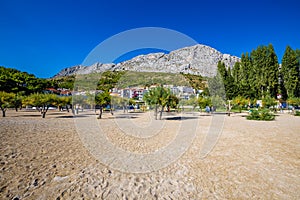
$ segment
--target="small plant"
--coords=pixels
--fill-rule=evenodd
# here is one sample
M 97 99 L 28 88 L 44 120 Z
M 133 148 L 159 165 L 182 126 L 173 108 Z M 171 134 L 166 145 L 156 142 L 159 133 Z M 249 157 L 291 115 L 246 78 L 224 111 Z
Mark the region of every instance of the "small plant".
M 300 116 L 300 111 L 296 111 L 295 114 L 295 116 Z
M 275 119 L 275 115 L 271 113 L 268 109 L 265 109 L 261 110 L 250 110 L 250 114 L 247 117 L 248 120 L 258 120 L 267 121 L 271 121 Z

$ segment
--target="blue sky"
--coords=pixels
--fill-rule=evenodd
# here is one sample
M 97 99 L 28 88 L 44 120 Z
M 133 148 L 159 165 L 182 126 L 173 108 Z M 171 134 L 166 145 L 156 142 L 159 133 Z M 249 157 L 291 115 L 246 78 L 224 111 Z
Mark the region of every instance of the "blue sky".
M 32 0 L 0 0 L 1 15 L 0 20 L 0 66 L 11 67 L 34 74 L 39 77 L 51 77 L 63 68 L 81 64 L 91 50 L 104 40 L 120 32 L 139 27 L 161 27 L 175 30 L 190 36 L 199 43 L 208 45 L 224 53 L 240 56 L 244 52 L 248 52 L 260 45 L 273 44 L 280 62 L 286 46 L 290 45 L 293 49 L 300 48 L 300 2 L 295 0 L 276 1 L 223 1 L 219 0 L 205 1 L 195 0 L 173 1 L 153 0 L 149 1 L 133 0 L 100 0 L 96 1 Z

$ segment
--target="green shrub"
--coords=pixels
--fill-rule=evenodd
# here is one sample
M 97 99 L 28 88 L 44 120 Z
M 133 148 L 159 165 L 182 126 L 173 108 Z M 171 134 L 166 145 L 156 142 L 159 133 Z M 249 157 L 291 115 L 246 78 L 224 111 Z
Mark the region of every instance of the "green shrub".
M 300 111 L 296 111 L 295 114 L 295 116 L 300 116 Z
M 268 109 L 263 109 L 265 110 L 251 110 L 249 115 L 247 117 L 248 120 L 256 120 L 271 121 L 275 119 L 275 115 L 271 113 Z

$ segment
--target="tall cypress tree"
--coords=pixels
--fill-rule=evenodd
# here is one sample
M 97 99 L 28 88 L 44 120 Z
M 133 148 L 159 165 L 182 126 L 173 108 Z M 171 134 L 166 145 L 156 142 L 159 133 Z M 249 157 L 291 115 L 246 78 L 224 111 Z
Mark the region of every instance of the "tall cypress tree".
M 227 72 L 227 76 L 225 81 L 226 83 L 226 88 L 225 86 L 226 91 L 226 95 L 228 99 L 232 99 L 237 96 L 236 86 L 235 83 L 234 79 L 232 75 L 231 69 L 232 68 L 228 67 Z
M 218 64 L 217 69 L 218 67 L 218 73 L 219 73 L 221 77 L 223 82 L 226 95 L 226 99 L 231 99 L 235 97 L 236 95 L 236 91 L 234 82 L 234 78 L 232 76 L 231 69 L 229 66 L 227 70 L 225 64 L 225 63 L 219 61 Z
M 279 67 L 278 60 L 277 56 L 275 52 L 272 44 L 269 44 L 267 48 L 266 63 L 265 67 L 264 72 L 266 75 L 265 77 L 266 81 L 267 93 L 272 96 L 270 97 L 276 98 L 278 91 L 279 79 L 278 81 L 279 75 Z
M 227 76 L 227 72 L 225 64 L 223 62 L 219 61 L 217 67 L 217 69 L 221 76 L 223 80 L 225 80 Z
M 296 51 L 295 51 L 289 46 L 287 46 L 282 59 L 281 74 L 283 85 L 287 92 L 287 95 L 290 99 L 290 97 L 294 97 L 298 95 L 297 93 L 297 89 L 299 86 L 299 63 L 297 59 Z
M 258 49 L 252 51 L 251 54 L 251 58 L 253 66 L 253 77 L 251 78 L 252 86 L 255 90 L 256 95 L 255 96 L 259 98 L 262 98 L 265 94 L 267 90 L 266 70 L 266 54 L 267 50 L 265 46 L 260 46 L 256 48 Z
M 242 54 L 241 60 L 240 67 L 238 72 L 239 82 L 236 83 L 239 92 L 238 93 L 238 94 L 245 97 L 251 97 L 253 96 L 253 92 L 252 81 L 249 79 L 253 69 L 252 68 L 252 62 L 249 53 L 245 53 L 247 54 Z
M 240 76 L 239 72 L 240 68 L 240 62 L 236 62 L 233 67 L 232 71 L 232 75 L 234 79 L 235 84 L 239 83 L 240 81 Z
M 299 97 L 300 97 L 300 82 L 299 84 L 300 80 L 300 49 L 297 49 L 295 50 L 298 62 L 298 69 L 297 67 L 298 71 L 298 83 L 296 96 Z

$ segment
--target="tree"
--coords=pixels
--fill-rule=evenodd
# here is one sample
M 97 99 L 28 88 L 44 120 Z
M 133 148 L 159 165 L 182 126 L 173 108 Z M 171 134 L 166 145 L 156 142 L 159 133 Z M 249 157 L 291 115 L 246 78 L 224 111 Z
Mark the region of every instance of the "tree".
M 276 99 L 270 96 L 271 95 L 266 95 L 262 100 L 262 104 L 264 108 L 268 108 L 272 107 L 275 111 L 275 105 L 276 107 L 277 103 Z
M 112 104 L 115 106 L 119 106 L 123 108 L 123 109 L 124 114 L 127 110 L 128 113 L 127 107 L 129 103 L 129 99 L 128 98 L 124 98 L 117 96 L 112 96 Z
M 71 104 L 72 97 L 70 96 L 56 96 L 55 100 L 54 98 L 53 101 L 53 105 L 57 106 L 59 111 L 61 111 L 64 106 L 67 110 L 68 113 L 69 111 L 69 107 Z
M 125 74 L 125 72 L 119 71 L 106 71 L 104 72 L 103 72 L 97 86 L 97 90 L 108 91 L 114 87 L 119 81 L 121 77 Z
M 300 82 L 299 84 L 300 78 L 300 49 L 296 49 L 295 52 L 297 57 L 298 63 L 298 69 L 297 67 L 298 71 L 298 83 L 297 86 L 298 84 L 296 95 L 294 96 L 300 97 Z
M 211 104 L 212 103 L 210 98 L 206 97 L 199 96 L 198 99 L 198 103 L 201 113 L 203 108 L 204 109 L 206 106 L 210 106 Z
M 2 117 L 5 117 L 6 116 L 6 112 L 7 108 L 12 106 L 12 102 L 15 96 L 13 93 L 9 93 L 2 91 L 0 91 L 0 106 L 2 113 Z
M 167 109 L 167 111 L 170 112 L 170 108 L 177 108 L 177 107 L 179 103 L 179 98 L 172 94 L 170 94 L 167 99 L 167 105 L 166 103 Z
M 146 94 L 145 93 L 143 97 L 144 101 L 150 105 L 155 105 L 155 118 L 157 121 L 157 113 L 159 102 L 159 96 L 158 91 L 155 87 L 154 89 L 150 89 Z
M 22 106 L 22 99 L 25 97 L 23 96 L 22 95 L 19 91 L 19 93 L 15 94 L 13 99 L 12 100 L 12 104 L 14 107 L 16 111 L 17 112 L 20 107 L 21 110 Z
M 251 53 L 251 60 L 253 67 L 252 67 L 254 71 L 252 78 L 251 76 L 252 87 L 255 91 L 256 95 L 255 96 L 259 98 L 262 98 L 264 95 L 267 87 L 266 80 L 266 51 L 267 51 L 265 46 L 258 46 L 257 49 L 253 50 Z
M 160 115 L 160 121 L 162 118 L 162 113 L 164 109 L 166 106 L 170 106 L 174 103 L 173 100 L 175 99 L 174 96 L 171 96 L 171 92 L 169 88 L 165 88 L 161 86 L 152 89 L 149 91 L 144 95 L 144 99 L 147 103 L 151 105 L 155 105 L 155 119 L 157 119 L 158 106 L 162 107 L 161 108 Z M 179 101 L 175 100 L 175 105 L 177 101 L 177 105 Z
M 249 103 L 250 100 L 245 98 L 241 96 L 238 96 L 234 98 L 232 102 L 233 106 L 236 106 L 239 110 L 240 114 L 241 113 L 242 109 L 246 107 L 248 104 L 249 106 L 250 101 Z
M 86 93 L 86 97 L 85 101 L 90 107 L 92 110 L 95 106 L 95 94 L 92 94 L 88 92 Z
M 75 75 L 71 75 L 71 76 L 60 77 L 51 79 L 52 80 L 49 80 L 51 87 L 58 88 L 64 88 L 68 89 L 73 90 L 75 79 Z
M 219 61 L 218 64 L 217 68 L 220 75 L 222 79 L 222 83 L 224 84 L 225 94 L 226 92 L 226 97 L 227 99 L 231 99 L 237 95 L 236 89 L 235 80 L 233 76 L 233 74 L 230 67 L 229 66 L 227 70 L 225 64 L 225 63 Z M 239 64 L 235 65 L 236 69 L 233 69 L 234 73 L 235 76 L 237 76 L 237 71 L 239 68 Z M 239 77 L 235 77 L 237 78 Z
M 232 71 L 232 75 L 235 83 L 239 83 L 241 79 L 240 74 L 240 62 L 236 62 L 233 67 Z
M 104 107 L 108 105 L 111 105 L 111 97 L 109 92 L 100 92 L 95 95 L 95 99 L 96 105 L 99 105 L 99 117 L 97 118 L 101 119 L 102 118 L 103 108 Z M 112 108 L 111 110 L 111 114 L 113 114 L 112 112 Z
M 28 96 L 23 100 L 23 104 L 27 105 L 36 106 L 37 109 L 40 113 L 41 111 L 42 118 L 45 118 L 47 112 L 50 106 L 51 105 L 55 104 L 57 100 L 57 95 L 53 94 L 52 94 L 34 93 Z
M 203 91 L 202 95 L 218 96 L 224 100 L 226 100 L 226 96 L 225 87 L 221 74 L 218 69 L 216 76 L 213 77 L 208 79 L 208 88 L 209 92 L 206 91 L 205 94 Z
M 187 105 L 189 105 L 193 106 L 193 112 L 198 105 L 198 98 L 196 96 L 192 95 L 190 97 L 186 102 Z
M 278 93 L 279 85 L 279 79 L 278 81 L 279 75 L 279 68 L 278 59 L 272 44 L 269 44 L 267 48 L 266 63 L 265 70 L 266 76 L 267 94 L 269 94 L 271 97 L 276 98 Z
M 297 97 L 298 93 L 297 89 L 300 87 L 299 84 L 299 61 L 298 63 L 296 52 L 289 46 L 287 46 L 282 59 L 281 74 L 282 79 L 284 88 L 286 91 L 289 98 L 293 97 Z
M 225 85 L 225 90 L 227 99 L 233 99 L 237 94 L 236 87 L 233 76 L 232 77 L 231 69 L 232 68 L 228 67 L 227 74 L 227 76 L 224 83 Z
M 46 88 L 49 84 L 50 83 L 48 80 L 35 77 L 33 74 L 29 74 L 25 72 L 22 72 L 18 70 L 11 68 L 0 67 L 0 91 L 12 92 L 14 93 L 23 92 L 28 95 L 29 94 L 36 92 L 40 92 Z
M 239 66 L 238 75 L 238 80 L 236 83 L 238 93 L 236 94 L 246 97 L 251 97 L 253 96 L 255 92 L 256 82 L 255 71 L 252 65 L 252 60 L 248 52 L 247 54 L 242 54 L 241 61 Z
M 292 97 L 288 99 L 287 102 L 289 105 L 295 106 L 299 106 L 300 104 L 300 98 L 294 97 Z

